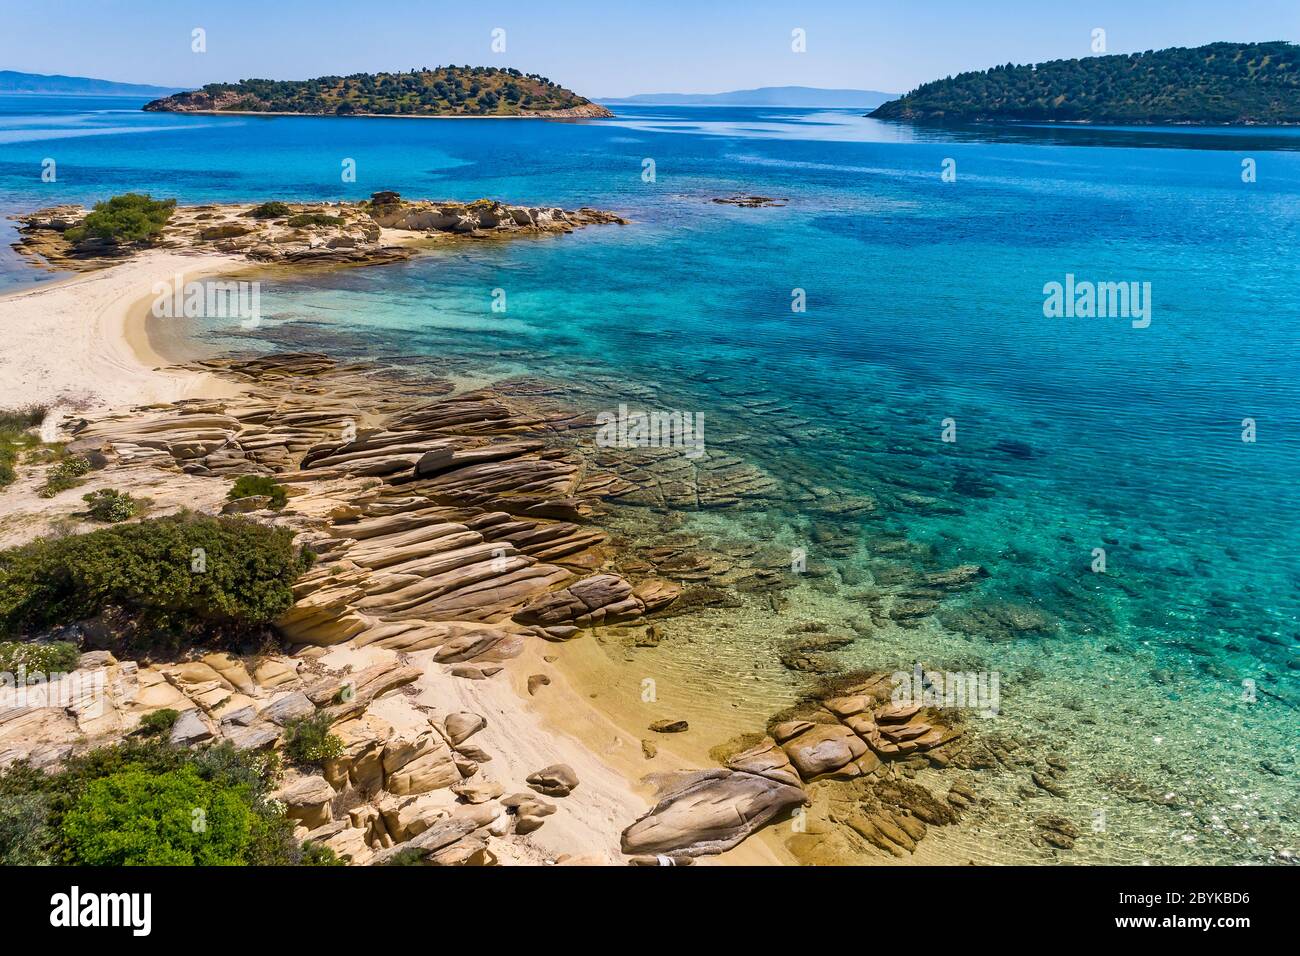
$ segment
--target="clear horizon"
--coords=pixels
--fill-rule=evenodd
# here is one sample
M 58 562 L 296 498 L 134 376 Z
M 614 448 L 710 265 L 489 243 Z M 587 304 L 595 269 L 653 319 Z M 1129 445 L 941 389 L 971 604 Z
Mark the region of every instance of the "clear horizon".
M 441 10 L 407 0 L 387 3 L 383 22 L 366 6 L 283 0 L 273 7 L 234 0 L 215 10 L 196 4 L 141 0 L 128 5 L 72 0 L 54 1 L 38 8 L 10 7 L 0 53 L 4 69 L 182 88 L 249 78 L 294 79 L 461 64 L 511 67 L 542 74 L 593 100 L 662 93 L 709 94 L 777 85 L 904 92 L 932 79 L 1009 62 L 1024 63 L 1092 55 L 1093 29 L 1105 29 L 1107 54 L 1226 41 L 1292 40 L 1300 30 L 1300 6 L 1289 0 L 1244 0 L 1231 6 L 1206 0 L 1153 0 L 1140 6 L 1118 0 L 1099 0 L 1084 10 L 1048 10 L 1029 0 L 1001 0 L 994 9 L 973 9 L 954 0 L 936 0 L 919 9 L 869 8 L 843 0 L 821 3 L 814 9 L 788 3 L 724 1 L 707 8 L 672 0 L 648 9 L 614 10 L 592 0 L 564 2 L 561 14 L 519 2 L 482 3 L 471 9 Z M 191 50 L 193 29 L 205 30 L 206 52 Z M 792 31 L 804 30 L 805 51 L 793 51 Z M 494 30 L 504 30 L 505 50 L 493 49 Z

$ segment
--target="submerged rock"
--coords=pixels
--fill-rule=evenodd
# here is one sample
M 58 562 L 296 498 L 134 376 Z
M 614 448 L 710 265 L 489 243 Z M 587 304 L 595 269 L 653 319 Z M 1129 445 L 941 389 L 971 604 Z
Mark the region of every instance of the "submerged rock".
M 737 194 L 727 197 L 715 197 L 711 201 L 716 204 L 733 205 L 746 208 L 781 207 L 788 204 L 788 200 L 783 198 L 776 198 L 754 195 Z

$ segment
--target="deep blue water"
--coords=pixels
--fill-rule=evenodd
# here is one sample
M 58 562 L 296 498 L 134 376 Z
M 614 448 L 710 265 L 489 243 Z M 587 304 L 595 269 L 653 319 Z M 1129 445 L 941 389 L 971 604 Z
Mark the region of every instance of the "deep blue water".
M 123 100 L 0 97 L 0 211 L 103 198 L 131 188 L 182 200 L 357 199 L 384 188 L 419 197 L 611 208 L 634 221 L 554 239 L 490 245 L 263 289 L 273 318 L 359 332 L 373 352 L 445 356 L 458 373 L 540 374 L 602 382 L 602 399 L 619 400 L 706 413 L 709 442 L 764 468 L 779 486 L 751 534 L 788 542 L 809 541 L 822 517 L 809 502 L 830 493 L 874 496 L 880 517 L 849 522 L 862 547 L 837 563 L 871 569 L 880 530 L 897 531 L 932 550 L 914 559 L 927 569 L 978 561 L 992 573 L 973 600 L 1029 604 L 1061 622 L 1056 636 L 1000 644 L 942 627 L 883 638 L 862 662 L 896 664 L 912 639 L 945 654 L 968 645 L 986 666 L 1047 672 L 1042 693 L 1025 692 L 1026 723 L 1073 719 L 1051 708 L 1072 688 L 1096 715 L 1129 705 L 1116 747 L 1134 774 L 1172 763 L 1196 779 L 1260 794 L 1294 779 L 1300 524 L 1295 487 L 1300 461 L 1300 131 L 1049 128 L 915 130 L 838 111 L 616 106 L 618 119 L 596 122 L 190 117 L 140 113 Z M 1081 280 L 1151 283 L 1151 326 L 1139 329 L 1123 318 L 1044 318 L 1043 285 L 1070 274 Z M 741 209 L 709 202 L 741 191 L 788 199 L 784 208 Z M 1125 851 L 1098 857 L 1134 861 L 1163 838 L 1135 826 Z M 1147 716 L 1184 750 L 1148 761 Z M 38 278 L 11 256 L 0 269 L 0 285 Z M 1224 834 L 1223 858 L 1260 858 Z M 1107 574 L 1090 573 L 1094 547 L 1107 549 Z M 58 182 L 40 182 L 43 159 L 57 161 Z M 508 313 L 490 311 L 495 288 L 507 290 Z M 356 160 L 357 183 L 340 180 L 343 159 Z M 807 312 L 791 312 L 792 289 L 806 291 Z M 1243 681 L 1255 681 L 1257 701 L 1241 706 Z M 957 442 L 939 440 L 947 418 L 956 420 Z M 1256 421 L 1257 442 L 1241 441 L 1245 418 Z M 1256 161 L 1257 182 L 1242 182 L 1245 158 Z M 655 160 L 655 182 L 642 180 L 643 160 Z M 1078 749 L 1098 759 L 1104 737 Z M 956 181 L 940 178 L 946 160 L 955 161 Z

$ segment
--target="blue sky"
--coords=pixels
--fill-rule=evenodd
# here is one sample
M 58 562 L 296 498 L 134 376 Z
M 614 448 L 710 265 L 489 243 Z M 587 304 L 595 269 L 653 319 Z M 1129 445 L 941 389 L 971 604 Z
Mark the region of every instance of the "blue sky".
M 710 92 L 767 85 L 801 85 L 902 91 L 942 75 L 1004 63 L 1090 55 L 1091 30 L 1105 28 L 1109 53 L 1226 41 L 1296 39 L 1300 34 L 1300 2 L 1292 0 L 1093 0 L 1087 3 L 1044 0 L 900 0 L 887 4 L 863 0 L 807 0 L 800 2 L 713 0 L 560 0 L 520 2 L 409 0 L 1 0 L 0 68 L 190 87 L 213 81 L 258 77 L 284 79 L 448 64 L 503 65 L 541 73 L 588 96 L 608 97 L 640 92 Z M 207 53 L 191 52 L 191 29 L 206 29 Z M 506 53 L 491 52 L 491 31 L 498 26 L 506 31 Z M 791 52 L 791 30 L 806 30 L 807 52 Z

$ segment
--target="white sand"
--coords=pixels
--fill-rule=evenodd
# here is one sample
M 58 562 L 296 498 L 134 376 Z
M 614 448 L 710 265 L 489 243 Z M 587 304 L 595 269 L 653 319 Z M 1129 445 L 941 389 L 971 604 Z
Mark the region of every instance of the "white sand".
M 171 281 L 178 272 L 187 280 L 248 268 L 244 260 L 225 254 L 189 254 L 152 250 L 110 268 L 18 291 L 0 298 L 0 408 L 36 403 L 84 408 L 138 404 L 235 393 L 237 386 L 208 375 L 158 367 L 165 361 L 150 349 L 144 323 L 156 281 Z

